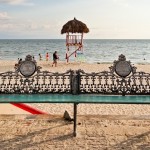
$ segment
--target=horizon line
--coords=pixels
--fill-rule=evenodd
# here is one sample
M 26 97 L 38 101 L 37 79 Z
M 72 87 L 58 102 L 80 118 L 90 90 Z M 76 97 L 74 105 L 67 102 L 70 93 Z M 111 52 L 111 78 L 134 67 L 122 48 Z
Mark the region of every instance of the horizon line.
M 64 38 L 0 38 L 0 40 L 67 40 Z M 149 39 L 147 38 L 136 38 L 138 39 L 134 38 L 136 39 L 132 38 L 128 38 L 130 39 L 126 38 L 119 38 L 121 39 L 116 38 L 112 39 L 113 38 L 108 39 L 110 38 L 106 39 L 108 38 L 86 38 L 82 40 L 150 40 L 150 37 Z

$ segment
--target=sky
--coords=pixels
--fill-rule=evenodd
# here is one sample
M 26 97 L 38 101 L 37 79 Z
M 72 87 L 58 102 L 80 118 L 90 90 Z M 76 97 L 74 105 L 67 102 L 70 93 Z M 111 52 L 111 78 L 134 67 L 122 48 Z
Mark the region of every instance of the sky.
M 84 38 L 89 39 L 150 39 L 150 0 L 0 0 L 0 39 L 61 39 L 65 38 L 65 35 L 61 35 L 62 26 L 70 20 L 74 19 L 74 17 L 79 20 L 86 24 L 90 31 L 88 34 L 84 34 Z

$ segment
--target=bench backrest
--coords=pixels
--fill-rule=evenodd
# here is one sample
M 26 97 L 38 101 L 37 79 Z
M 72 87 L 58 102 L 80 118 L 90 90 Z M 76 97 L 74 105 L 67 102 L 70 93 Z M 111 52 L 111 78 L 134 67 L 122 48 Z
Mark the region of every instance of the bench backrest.
M 70 77 L 71 71 L 67 71 L 67 72 L 61 74 L 59 73 L 54 73 L 46 71 L 41 71 L 39 72 L 38 72 L 32 76 L 27 78 L 23 76 L 17 72 L 9 72 L 1 73 L 0 76 L 0 93 L 70 93 Z
M 120 95 L 133 94 L 131 95 L 137 94 L 141 95 L 142 94 L 147 95 L 145 94 L 150 94 L 150 74 L 148 73 L 140 72 L 136 72 L 126 77 L 121 77 L 117 75 L 113 72 L 105 71 L 97 73 L 86 73 L 83 71 L 79 71 L 80 83 L 79 92 L 82 93 L 92 93 L 111 94 L 122 94 Z
M 126 61 L 125 55 L 120 55 L 118 60 L 113 62 L 113 66 L 110 67 L 110 71 L 103 71 L 95 73 L 95 72 L 91 73 L 87 73 L 82 70 L 70 70 L 64 73 L 60 73 L 56 72 L 55 73 L 47 71 L 41 71 L 41 67 L 37 66 L 36 61 L 32 59 L 31 55 L 27 55 L 25 61 L 17 63 L 14 72 L 10 71 L 8 72 L 0 73 L 0 94 L 19 93 L 17 94 L 24 93 L 29 93 L 33 94 L 40 93 L 62 93 L 79 94 L 83 94 L 87 93 L 92 94 L 96 93 L 97 94 L 108 94 L 125 95 L 129 94 L 136 95 L 150 95 L 150 74 L 143 72 L 136 72 L 136 67 L 131 65 L 130 61 Z

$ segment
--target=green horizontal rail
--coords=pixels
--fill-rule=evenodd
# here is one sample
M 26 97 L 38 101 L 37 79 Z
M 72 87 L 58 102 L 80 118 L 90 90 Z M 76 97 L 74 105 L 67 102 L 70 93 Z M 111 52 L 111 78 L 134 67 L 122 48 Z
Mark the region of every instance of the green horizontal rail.
M 117 95 L 93 95 L 83 94 L 79 95 L 65 94 L 19 94 L 0 94 L 0 103 L 12 103 L 10 102 L 17 103 L 101 103 L 120 104 L 150 104 L 150 96 L 148 95 L 130 95 L 125 96 Z

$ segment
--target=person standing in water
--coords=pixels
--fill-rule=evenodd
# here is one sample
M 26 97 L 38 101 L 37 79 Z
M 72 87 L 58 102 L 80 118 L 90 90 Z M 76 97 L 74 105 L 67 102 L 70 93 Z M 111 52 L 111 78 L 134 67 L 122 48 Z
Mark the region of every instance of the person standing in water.
M 40 62 L 42 59 L 42 57 L 40 53 L 39 54 L 39 58 Z
M 49 59 L 49 53 L 47 51 L 46 56 L 46 61 L 50 60 Z
M 59 58 L 57 54 L 57 52 L 56 50 L 53 54 L 53 61 L 52 68 L 55 63 L 55 67 L 57 67 L 57 61 Z

